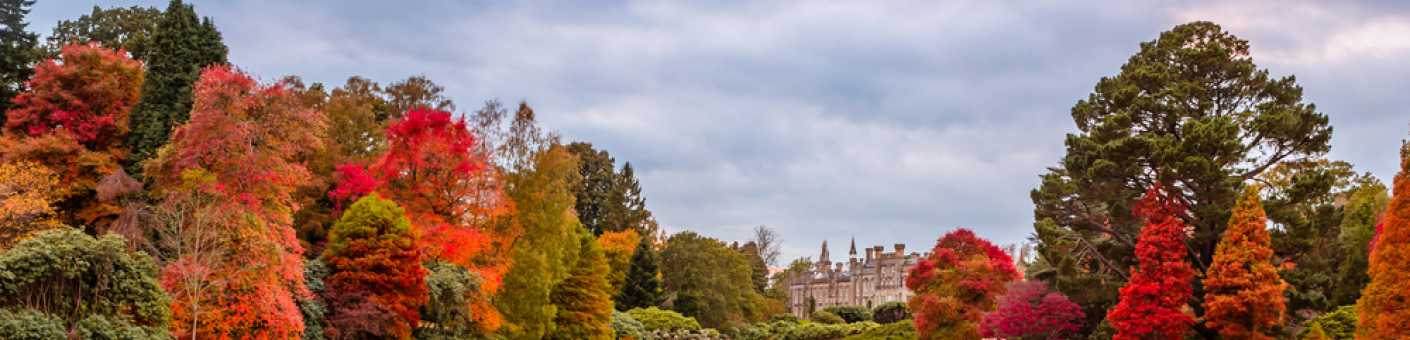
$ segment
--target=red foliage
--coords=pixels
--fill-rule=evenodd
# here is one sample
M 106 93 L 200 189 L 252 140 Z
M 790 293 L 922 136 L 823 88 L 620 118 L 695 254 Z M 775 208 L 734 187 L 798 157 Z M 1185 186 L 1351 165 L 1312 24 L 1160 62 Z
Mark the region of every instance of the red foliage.
M 198 207 L 201 218 L 184 220 L 182 230 L 213 229 L 220 246 L 199 252 L 186 253 L 174 263 L 208 263 L 209 280 L 219 284 L 200 296 L 175 293 L 192 289 L 189 270 L 199 266 L 168 265 L 163 271 L 165 287 L 173 294 L 173 331 L 179 337 L 199 336 L 215 338 L 228 337 L 291 338 L 303 333 L 303 321 L 294 299 L 310 294 L 303 284 L 302 250 L 292 228 L 292 212 L 299 209 L 291 194 L 310 179 L 309 172 L 293 159 L 318 147 L 317 132 L 324 127 L 321 115 L 304 107 L 282 84 L 259 86 L 248 76 L 225 65 L 206 68 L 194 89 L 194 104 L 188 122 L 175 130 L 169 146 L 150 162 L 145 172 L 155 181 L 157 194 L 164 198 L 164 205 L 176 210 L 191 189 L 213 198 Z M 206 307 L 191 312 L 193 305 Z
M 331 271 L 324 283 L 335 298 L 330 298 L 331 319 L 329 332 L 332 338 L 360 338 L 366 335 L 382 338 L 410 338 L 412 329 L 417 326 L 419 319 L 418 309 L 427 301 L 426 270 L 422 267 L 414 235 L 402 209 L 392 202 L 371 194 L 357 201 L 334 225 L 329 233 L 329 244 L 322 256 Z M 370 321 L 366 312 L 372 310 L 385 311 L 383 321 Z M 375 332 L 351 324 L 377 323 Z M 351 319 L 347 315 L 359 315 Z
M 92 149 L 104 149 L 120 145 L 128 130 L 127 115 L 138 99 L 143 78 L 142 64 L 127 57 L 125 51 L 108 49 L 93 45 L 69 45 L 62 48 L 59 60 L 47 60 L 35 66 L 35 73 L 28 83 L 30 90 L 15 97 L 12 102 L 17 106 L 8 112 L 5 127 L 8 131 L 38 136 L 60 129 L 74 136 L 77 141 Z
M 905 280 L 906 286 L 916 293 L 909 302 L 917 332 L 924 339 L 979 338 L 978 325 L 984 312 L 993 309 L 997 297 L 1004 293 L 1006 284 L 1021 277 L 1014 266 L 1011 258 L 999 248 L 988 241 L 980 238 L 967 229 L 959 229 L 943 236 L 937 243 L 930 256 L 922 260 L 911 269 Z
M 1117 332 L 1114 339 L 1145 339 L 1156 338 L 1179 339 L 1187 333 L 1194 321 L 1187 311 L 1187 302 L 1192 295 L 1191 282 L 1194 272 L 1185 260 L 1187 250 L 1184 241 L 1186 237 L 1185 225 L 1179 217 L 1184 211 L 1184 207 L 1163 190 L 1159 183 L 1151 187 L 1135 209 L 1136 214 L 1145 218 L 1147 223 L 1138 236 L 1136 252 L 1138 266 L 1134 269 L 1129 282 L 1120 291 L 1120 302 L 1108 313 L 1108 319 Z
M 1011 284 L 1005 295 L 999 298 L 995 311 L 984 316 L 981 326 L 981 334 L 986 338 L 1029 339 L 1068 339 L 1075 338 L 1080 330 L 1084 315 L 1079 306 L 1071 301 L 1064 295 L 1058 292 L 1050 292 L 1045 283 L 1034 281 L 1024 281 Z
M 343 206 L 374 191 L 379 184 L 377 180 L 368 174 L 362 166 L 351 164 L 338 165 L 335 170 L 336 176 L 336 185 L 334 189 L 328 193 L 329 198 L 335 203 L 335 215 L 340 212 Z

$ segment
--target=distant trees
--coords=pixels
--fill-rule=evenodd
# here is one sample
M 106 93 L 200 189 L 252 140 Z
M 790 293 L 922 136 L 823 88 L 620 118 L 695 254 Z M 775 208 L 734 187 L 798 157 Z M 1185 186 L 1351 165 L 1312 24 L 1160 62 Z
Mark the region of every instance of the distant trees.
M 615 160 L 604 150 L 596 150 L 590 143 L 576 142 L 568 145 L 567 149 L 579 159 L 579 172 L 581 179 L 575 187 L 574 192 L 576 200 L 575 208 L 583 225 L 596 235 L 611 231 L 633 230 L 642 235 L 652 235 L 655 231 L 650 212 L 646 210 L 640 187 L 630 163 L 625 164 L 619 172 L 615 167 Z
M 194 85 L 202 74 L 202 69 L 208 66 L 225 63 L 228 51 L 218 31 L 209 18 L 199 19 L 192 6 L 177 0 L 172 0 L 157 22 L 149 43 L 144 49 L 144 61 L 147 68 L 146 81 L 141 88 L 141 98 L 130 116 L 131 135 L 127 138 L 132 153 L 128 161 L 130 173 L 135 173 L 143 167 L 139 163 L 155 156 L 158 148 L 167 143 L 173 130 L 187 121 L 192 110 Z
M 52 54 L 57 54 L 60 48 L 66 45 L 96 43 L 108 48 L 127 51 L 134 60 L 145 60 L 152 43 L 152 38 L 163 12 L 155 8 L 136 6 L 103 9 L 95 5 L 91 12 L 73 20 L 62 20 L 55 25 L 52 32 L 46 39 L 46 48 Z
M 1108 312 L 1107 319 L 1115 330 L 1115 339 L 1179 338 L 1189 333 L 1194 321 L 1188 310 L 1187 302 L 1192 294 L 1191 281 L 1195 273 L 1187 262 L 1185 243 L 1187 227 L 1179 217 L 1186 209 L 1177 196 L 1168 191 L 1164 185 L 1157 183 L 1149 188 L 1145 196 L 1137 205 L 1133 213 L 1147 221 L 1137 240 L 1136 255 L 1139 261 L 1137 266 L 1132 269 L 1131 279 L 1120 291 L 1121 295 L 1120 302 Z
M 723 242 L 686 231 L 671 236 L 661 254 L 660 267 L 665 289 L 671 296 L 672 309 L 696 319 L 705 327 L 717 328 L 732 324 L 763 319 L 762 298 L 753 287 L 751 276 L 752 270 L 746 258 L 739 252 L 731 249 Z
M 1401 168 L 1394 179 L 1394 195 L 1385 211 L 1382 223 L 1383 229 L 1378 235 L 1370 254 L 1368 274 L 1370 281 L 1363 290 L 1357 304 L 1358 321 L 1356 333 L 1358 339 L 1386 339 L 1410 337 L 1410 309 L 1405 308 L 1404 302 L 1410 300 L 1410 270 L 1405 270 L 1406 259 L 1410 257 L 1410 142 L 1403 142 L 1401 149 Z
M 981 324 L 981 335 L 987 338 L 1022 339 L 1064 339 L 1075 338 L 1081 328 L 1081 323 L 1084 317 L 1079 306 L 1072 302 L 1059 292 L 1051 292 L 1044 283 L 1037 281 L 1019 281 L 1010 284 L 1004 295 L 997 300 L 997 306 L 993 312 L 984 315 Z
M 1234 208 L 1233 215 L 1216 250 L 1212 263 L 1204 281 L 1205 289 L 1205 327 L 1217 331 L 1223 338 L 1252 339 L 1273 339 L 1281 330 L 1284 312 L 1284 291 L 1286 284 L 1282 281 L 1272 263 L 1273 254 L 1267 229 L 1267 219 L 1259 199 L 1259 186 L 1248 186 Z
M 415 235 L 403 210 L 393 202 L 379 197 L 374 194 L 362 198 L 352 204 L 329 231 L 329 243 L 322 256 L 331 273 L 324 280 L 331 309 L 326 330 L 330 338 L 357 338 L 370 337 L 393 338 L 409 338 L 420 319 L 420 309 L 427 301 L 426 271 L 420 263 L 421 258 Z
M 624 311 L 636 308 L 648 308 L 658 306 L 662 301 L 661 281 L 658 275 L 658 258 L 657 253 L 651 243 L 650 238 L 641 238 L 634 251 L 622 286 L 614 300 L 617 309 Z
M 978 237 L 970 230 L 961 228 L 945 234 L 939 239 L 929 255 L 910 269 L 905 278 L 905 286 L 916 294 L 908 301 L 917 333 L 921 339 L 965 339 L 980 338 L 980 323 L 983 313 L 994 309 L 997 298 L 1005 291 L 1006 284 L 1020 278 L 1011 258 L 999 248 L 988 241 Z

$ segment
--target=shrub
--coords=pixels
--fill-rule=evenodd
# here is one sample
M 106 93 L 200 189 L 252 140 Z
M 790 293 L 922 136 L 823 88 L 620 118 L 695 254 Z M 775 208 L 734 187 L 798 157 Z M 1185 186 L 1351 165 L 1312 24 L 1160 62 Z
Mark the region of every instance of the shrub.
M 700 324 L 693 318 L 687 317 L 674 311 L 660 309 L 656 307 L 651 307 L 647 308 L 635 308 L 625 312 L 631 317 L 642 324 L 647 332 L 651 332 L 662 330 L 666 331 L 689 330 L 697 330 L 701 329 Z
M 1350 305 L 1340 307 L 1333 311 L 1321 315 L 1307 322 L 1307 326 L 1299 335 L 1298 339 L 1308 339 L 1311 335 L 1309 331 L 1315 326 L 1319 326 L 1326 338 L 1339 340 L 1346 339 L 1354 339 L 1356 330 L 1357 318 L 1357 312 L 1354 305 Z
M 918 337 L 914 327 L 910 320 L 906 319 L 894 322 L 868 330 L 859 334 L 848 336 L 842 340 L 902 340 L 915 339 Z
M 790 314 L 784 313 L 786 314 L 776 314 L 769 317 L 768 321 L 771 322 L 781 321 L 788 322 L 797 323 L 800 321 L 796 315 Z
M 825 310 L 816 311 L 811 315 L 810 320 L 814 322 L 826 324 L 843 324 L 848 323 L 843 318 L 829 311 Z
M 617 339 L 637 339 L 642 337 L 645 332 L 645 326 L 639 321 L 633 318 L 628 314 L 621 312 L 613 311 L 610 325 Z
M 904 302 L 888 302 L 876 306 L 873 310 L 873 320 L 878 323 L 883 324 L 888 324 L 904 320 L 909 321 L 910 313 L 908 308 Z
M 780 331 L 774 334 L 776 338 L 795 340 L 824 340 L 839 339 L 847 336 L 861 334 L 881 326 L 869 320 L 852 324 L 825 324 L 813 322 L 804 322 L 795 327 Z
M 23 340 L 30 340 L 61 339 L 66 338 L 66 330 L 61 321 L 57 317 L 30 309 L 0 309 L 0 334 L 5 334 L 6 339 Z
M 854 323 L 864 321 L 872 321 L 873 317 L 871 311 L 861 306 L 834 306 L 823 309 L 840 317 L 848 323 Z

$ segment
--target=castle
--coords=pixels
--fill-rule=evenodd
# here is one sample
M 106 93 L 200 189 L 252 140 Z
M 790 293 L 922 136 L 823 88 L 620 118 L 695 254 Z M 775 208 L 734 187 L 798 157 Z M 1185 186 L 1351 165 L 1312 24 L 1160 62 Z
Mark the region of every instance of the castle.
M 789 283 L 789 308 L 792 314 L 801 318 L 807 318 L 810 312 L 832 306 L 863 306 L 869 308 L 888 302 L 906 302 L 913 293 L 904 286 L 905 275 L 910 268 L 926 255 L 915 253 L 905 254 L 905 244 L 895 244 L 893 252 L 886 252 L 882 245 L 865 249 L 865 258 L 858 258 L 857 247 L 853 238 L 847 262 L 834 264 L 830 261 L 827 241 L 823 241 L 821 255 L 810 271 Z

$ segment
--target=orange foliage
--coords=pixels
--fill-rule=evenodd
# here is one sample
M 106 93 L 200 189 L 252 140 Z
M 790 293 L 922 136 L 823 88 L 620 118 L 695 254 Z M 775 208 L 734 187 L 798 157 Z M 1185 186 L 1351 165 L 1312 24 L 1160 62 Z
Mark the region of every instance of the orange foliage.
M 641 237 L 634 229 L 627 229 L 620 231 L 608 231 L 599 236 L 598 240 L 610 269 L 607 276 L 610 287 L 610 292 L 614 296 L 620 291 L 630 267 L 630 263 Z
M 1401 169 L 1394 179 L 1393 197 L 1384 213 L 1380 231 L 1369 259 L 1368 275 L 1371 281 L 1363 290 L 1357 305 L 1358 320 L 1357 339 L 1395 339 L 1410 338 L 1410 306 L 1405 303 L 1410 300 L 1410 270 L 1405 265 L 1410 262 L 1410 143 L 1403 143 Z
M 1258 187 L 1252 185 L 1246 189 L 1234 208 L 1232 216 L 1214 255 L 1212 264 L 1204 281 L 1206 295 L 1204 301 L 1206 326 L 1228 339 L 1273 339 L 1280 330 L 1284 308 L 1284 290 L 1287 286 L 1281 279 L 1272 263 L 1274 253 L 1270 245 L 1270 235 L 1266 227 L 1267 219 L 1258 194 Z
M 54 210 L 51 205 L 56 202 L 61 194 L 57 189 L 60 182 L 51 170 L 34 163 L 24 162 L 0 163 L 0 250 L 7 249 L 35 232 L 60 226 L 53 218 Z

